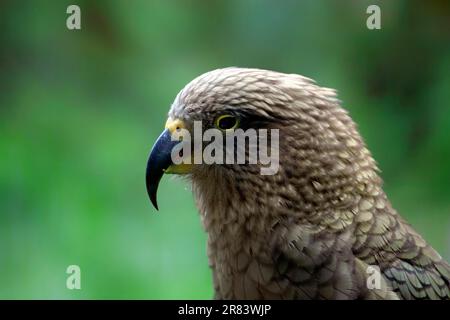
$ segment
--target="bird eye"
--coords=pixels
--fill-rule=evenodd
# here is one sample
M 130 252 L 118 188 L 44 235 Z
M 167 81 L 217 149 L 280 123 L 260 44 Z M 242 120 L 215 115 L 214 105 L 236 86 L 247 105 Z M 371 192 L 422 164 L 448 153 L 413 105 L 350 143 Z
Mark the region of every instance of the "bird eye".
M 217 118 L 215 122 L 215 126 L 219 129 L 224 130 L 230 130 L 236 128 L 238 124 L 238 119 L 235 117 L 231 115 L 222 115 Z

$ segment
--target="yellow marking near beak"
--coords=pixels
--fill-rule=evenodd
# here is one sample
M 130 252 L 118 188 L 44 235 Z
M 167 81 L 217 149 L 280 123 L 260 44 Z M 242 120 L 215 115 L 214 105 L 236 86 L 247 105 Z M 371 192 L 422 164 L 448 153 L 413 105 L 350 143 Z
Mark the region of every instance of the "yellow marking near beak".
M 165 170 L 164 171 L 165 174 L 187 174 L 191 172 L 192 170 L 192 164 L 185 164 L 181 163 L 183 164 L 175 165 L 176 164 L 171 165 Z
M 168 118 L 166 122 L 165 127 L 166 128 L 173 134 L 177 129 L 185 129 L 185 125 L 183 121 L 179 119 L 176 119 Z
M 187 174 L 191 172 L 192 170 L 192 164 L 186 164 L 182 163 L 177 165 L 175 164 L 170 165 L 165 171 L 164 169 L 164 173 L 169 174 Z M 177 119 L 173 119 L 169 117 L 166 122 L 165 127 L 167 129 L 173 134 L 177 129 L 186 129 L 186 127 L 183 121 L 184 120 Z M 192 158 L 191 163 L 194 162 Z

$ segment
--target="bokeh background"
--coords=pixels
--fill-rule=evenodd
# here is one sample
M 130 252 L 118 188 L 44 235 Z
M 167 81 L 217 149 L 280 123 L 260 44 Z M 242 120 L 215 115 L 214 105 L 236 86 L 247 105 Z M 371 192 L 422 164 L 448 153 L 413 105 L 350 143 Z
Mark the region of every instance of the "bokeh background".
M 212 298 L 211 276 L 207 265 L 205 237 L 189 188 L 181 181 L 165 178 L 159 190 L 160 211 L 156 212 L 150 205 L 144 186 L 144 173 L 149 150 L 163 127 L 168 109 L 177 92 L 195 76 L 212 69 L 228 66 L 256 67 L 306 75 L 322 85 L 337 88 L 344 105 L 352 114 L 383 172 L 386 190 L 393 204 L 444 257 L 450 258 L 450 1 L 259 1 L 255 0 L 211 1 L 13 1 L 1 0 L 0 5 L 0 299 L 95 299 L 112 298 L 139 299 Z M 82 12 L 82 31 L 69 31 L 66 27 L 66 9 L 69 4 L 79 4 Z M 369 4 L 380 4 L 383 29 L 371 31 L 366 28 L 366 9 Z M 81 267 L 81 290 L 67 290 L 66 285 L 66 268 L 73 263 Z

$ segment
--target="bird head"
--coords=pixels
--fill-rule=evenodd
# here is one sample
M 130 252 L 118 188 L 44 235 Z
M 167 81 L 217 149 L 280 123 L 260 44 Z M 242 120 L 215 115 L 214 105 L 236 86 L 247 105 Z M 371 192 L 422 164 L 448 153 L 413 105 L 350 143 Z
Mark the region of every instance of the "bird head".
M 286 74 L 267 70 L 238 68 L 233 67 L 211 71 L 198 77 L 185 86 L 177 96 L 170 109 L 165 129 L 155 143 L 148 160 L 146 176 L 147 191 L 153 204 L 157 209 L 156 194 L 159 182 L 164 174 L 180 174 L 190 178 L 202 206 L 251 206 L 253 211 L 263 207 L 264 202 L 271 205 L 266 210 L 271 212 L 306 211 L 332 204 L 347 202 L 350 195 L 354 195 L 357 188 L 364 189 L 368 179 L 376 179 L 375 165 L 347 112 L 341 107 L 334 90 L 320 87 L 312 80 L 296 74 Z M 261 152 L 261 140 L 250 142 L 242 150 L 235 146 L 230 149 L 225 146 L 225 138 L 240 129 L 246 133 L 251 129 L 258 134 L 267 129 L 266 142 L 277 146 L 266 153 L 275 156 L 278 167 L 268 175 L 261 170 L 269 165 L 258 158 L 256 162 L 249 163 L 250 150 Z M 207 147 L 204 136 L 196 134 L 196 122 L 201 133 L 213 128 L 223 136 L 223 153 L 217 148 L 214 153 L 222 153 L 224 162 L 195 161 L 192 155 L 197 147 L 201 154 Z M 244 152 L 245 163 L 226 163 L 226 154 Z M 180 132 L 185 132 L 192 138 L 188 141 L 180 141 Z M 189 155 L 179 153 L 183 145 L 193 152 Z M 181 163 L 174 161 L 174 156 L 189 160 Z

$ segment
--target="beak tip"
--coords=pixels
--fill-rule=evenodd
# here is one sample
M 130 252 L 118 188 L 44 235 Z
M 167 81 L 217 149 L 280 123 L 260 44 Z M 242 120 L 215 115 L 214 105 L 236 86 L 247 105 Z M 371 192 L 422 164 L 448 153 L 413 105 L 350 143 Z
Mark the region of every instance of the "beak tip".
M 151 202 L 151 203 L 156 210 L 159 210 L 157 202 L 157 184 L 156 187 L 147 183 L 147 191 L 149 198 Z
M 154 207 L 158 212 L 159 210 L 158 205 L 156 199 L 156 197 L 151 197 L 151 202 Z

